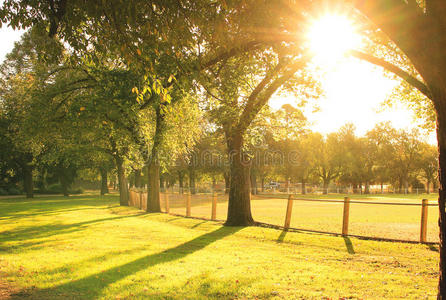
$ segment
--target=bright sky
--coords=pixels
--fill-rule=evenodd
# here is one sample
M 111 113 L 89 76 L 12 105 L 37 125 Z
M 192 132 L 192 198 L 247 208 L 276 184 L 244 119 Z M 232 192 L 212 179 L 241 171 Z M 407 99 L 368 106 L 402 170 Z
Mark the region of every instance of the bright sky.
M 369 63 L 353 58 L 344 57 L 346 50 L 360 47 L 361 39 L 355 32 L 353 27 L 346 18 L 335 16 L 326 16 L 314 23 L 308 35 L 309 45 L 315 54 L 314 64 L 319 66 L 323 71 L 323 75 L 320 79 L 325 95 L 304 109 L 307 118 L 312 124 L 310 128 L 315 131 L 325 134 L 335 132 L 346 123 L 354 123 L 357 135 L 363 135 L 379 122 L 390 121 L 395 128 L 409 129 L 418 126 L 414 121 L 414 112 L 410 110 L 403 104 L 391 108 L 383 107 L 382 103 L 399 83 L 384 76 L 383 70 Z M 300 101 L 292 97 L 276 96 L 270 100 L 270 105 L 277 109 L 286 103 L 295 104 Z M 435 144 L 437 140 L 433 132 L 428 138 L 428 142 Z M 314 112 L 315 106 L 319 106 L 319 111 Z
M 25 31 L 15 31 L 11 28 L 4 25 L 3 25 L 1 29 L 0 30 L 0 40 L 2 41 L 0 44 L 0 63 L 1 61 L 2 63 L 5 58 L 6 54 L 7 54 L 12 50 L 14 46 L 14 42 L 19 41 L 21 36 L 21 34 Z

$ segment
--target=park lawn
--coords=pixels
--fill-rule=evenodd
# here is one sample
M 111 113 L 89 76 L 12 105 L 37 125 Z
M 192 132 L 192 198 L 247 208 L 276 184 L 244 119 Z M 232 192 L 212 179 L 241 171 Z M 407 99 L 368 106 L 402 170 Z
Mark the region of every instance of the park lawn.
M 12 294 L 11 299 L 236 299 L 351 298 L 381 299 L 386 298 L 435 298 L 438 257 L 437 247 L 427 245 L 370 241 L 296 232 L 285 232 L 261 227 L 223 227 L 221 223 L 160 214 L 146 214 L 134 208 L 119 207 L 117 196 L 98 197 L 84 195 L 67 198 L 57 197 L 36 198 L 32 200 L 20 199 L 0 199 L 0 295 Z
M 350 208 L 349 234 L 370 237 L 416 241 L 420 239 L 421 206 L 384 205 L 366 204 L 357 204 L 351 203 Z M 291 222 L 291 227 L 308 230 L 328 232 L 341 233 L 342 229 L 343 203 L 313 202 L 294 200 Z M 253 217 L 256 221 L 283 226 L 287 207 L 287 195 L 283 194 L 253 196 L 251 203 Z M 426 194 L 418 195 L 414 194 L 400 195 L 396 194 L 374 195 L 345 195 L 341 194 L 319 195 L 295 195 L 294 198 L 319 199 L 329 199 L 340 200 L 347 196 L 353 201 L 389 203 L 420 203 L 423 198 L 428 199 L 430 204 L 436 204 L 438 194 Z M 192 202 L 191 216 L 210 218 L 211 212 L 211 195 L 200 194 L 192 196 Z M 427 241 L 432 242 L 438 242 L 438 206 L 428 206 Z M 171 212 L 185 216 L 185 201 L 186 195 L 170 194 L 169 197 Z M 225 220 L 227 211 L 227 196 L 218 195 L 217 219 Z

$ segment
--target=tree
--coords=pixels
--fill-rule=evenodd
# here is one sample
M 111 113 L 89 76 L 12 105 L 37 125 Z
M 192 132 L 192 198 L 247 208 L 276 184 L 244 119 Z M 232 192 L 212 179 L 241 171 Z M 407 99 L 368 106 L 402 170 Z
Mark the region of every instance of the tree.
M 331 181 L 340 176 L 341 172 L 342 163 L 344 158 L 344 154 L 341 150 L 341 145 L 339 137 L 337 133 L 333 133 L 328 135 L 325 139 L 320 135 L 315 137 L 316 147 L 314 148 L 315 162 L 315 174 L 319 177 L 323 184 L 323 194 L 327 194 L 329 185 Z
M 437 179 L 438 169 L 438 153 L 437 148 L 433 146 L 426 143 L 422 143 L 420 147 L 420 157 L 418 160 L 418 166 L 421 170 L 421 176 L 426 182 L 426 192 L 429 194 L 431 190 L 431 184 L 434 184 Z
M 423 81 L 412 77 L 412 86 L 421 86 L 432 101 L 436 112 L 437 122 L 437 135 L 439 155 L 439 179 L 440 183 L 439 194 L 440 257 L 440 271 L 438 293 L 438 299 L 446 299 L 446 173 L 446 84 L 444 79 L 446 75 L 446 39 L 444 39 L 444 31 L 446 27 L 446 21 L 443 16 L 446 11 L 446 3 L 440 0 L 410 1 L 388 0 L 372 0 L 360 1 L 352 1 L 354 6 L 382 30 L 408 58 Z

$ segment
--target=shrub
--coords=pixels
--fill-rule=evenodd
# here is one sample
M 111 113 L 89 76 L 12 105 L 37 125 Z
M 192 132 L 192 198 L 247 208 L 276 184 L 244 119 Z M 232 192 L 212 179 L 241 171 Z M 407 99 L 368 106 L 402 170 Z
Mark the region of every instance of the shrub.
M 19 188 L 15 187 L 10 187 L 8 190 L 8 194 L 11 195 L 19 195 L 23 193 Z
M 48 186 L 45 192 L 49 194 L 61 194 L 62 192 L 62 186 L 58 183 L 54 183 L 56 184 L 52 184 Z
M 8 195 L 8 193 L 5 189 L 1 188 L 0 189 L 0 196 Z
M 84 192 L 82 188 L 77 188 L 79 189 L 75 189 L 73 190 L 69 189 L 69 194 L 82 194 Z

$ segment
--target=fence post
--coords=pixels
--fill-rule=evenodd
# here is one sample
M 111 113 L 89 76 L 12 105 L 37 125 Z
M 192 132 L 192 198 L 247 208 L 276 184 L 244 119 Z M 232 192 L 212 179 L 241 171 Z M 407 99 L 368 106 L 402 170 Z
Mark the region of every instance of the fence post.
M 170 212 L 169 201 L 168 188 L 165 193 L 165 207 L 166 213 L 169 213 Z
M 217 200 L 217 195 L 215 191 L 213 191 L 212 194 L 212 207 L 211 220 L 216 220 L 216 216 Z
M 284 225 L 284 229 L 287 230 L 289 229 L 290 225 L 292 210 L 293 202 L 291 193 L 288 198 L 287 208 L 285 221 Z
M 344 197 L 344 206 L 343 215 L 342 234 L 344 236 L 348 235 L 349 218 L 349 214 L 350 198 L 348 197 Z
M 189 217 L 191 216 L 191 193 L 189 192 L 187 193 L 186 204 L 186 216 Z
M 422 199 L 422 203 L 421 220 L 420 238 L 420 242 L 424 243 L 425 241 L 426 243 L 427 224 L 428 212 L 428 199 Z

